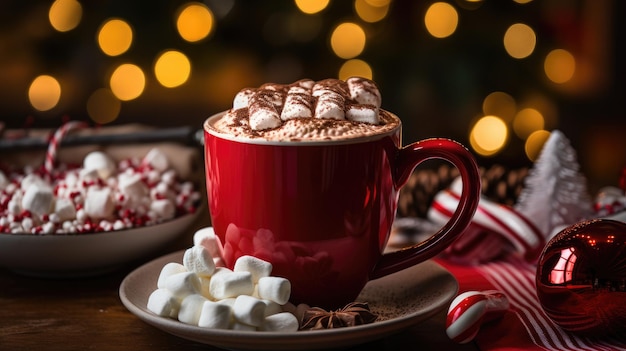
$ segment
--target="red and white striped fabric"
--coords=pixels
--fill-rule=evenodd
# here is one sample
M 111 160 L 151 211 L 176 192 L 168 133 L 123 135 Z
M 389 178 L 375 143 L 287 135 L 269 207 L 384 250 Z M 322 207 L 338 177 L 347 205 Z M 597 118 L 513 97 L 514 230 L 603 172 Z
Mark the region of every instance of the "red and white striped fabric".
M 496 261 L 474 266 L 459 264 L 439 257 L 436 261 L 449 270 L 458 279 L 460 292 L 476 290 L 486 290 L 495 289 L 504 292 L 510 301 L 509 310 L 499 319 L 482 325 L 480 331 L 474 340 L 479 349 L 483 351 L 544 350 L 565 351 L 626 350 L 626 341 L 609 338 L 595 339 L 576 335 L 563 330 L 548 317 L 543 310 L 537 297 L 535 286 L 536 266 L 518 257 L 511 257 L 504 260 Z
M 537 259 L 546 243 L 546 235 L 540 232 L 532 222 L 514 209 L 491 201 L 486 198 L 481 198 L 477 209 L 470 225 L 463 235 L 448 248 L 447 253 L 452 257 L 464 263 L 475 264 L 491 261 L 504 255 L 509 255 L 513 253 L 523 256 L 529 263 Z M 448 189 L 439 192 L 433 200 L 428 215 L 430 220 L 443 225 L 451 218 L 458 205 L 463 184 L 458 177 Z

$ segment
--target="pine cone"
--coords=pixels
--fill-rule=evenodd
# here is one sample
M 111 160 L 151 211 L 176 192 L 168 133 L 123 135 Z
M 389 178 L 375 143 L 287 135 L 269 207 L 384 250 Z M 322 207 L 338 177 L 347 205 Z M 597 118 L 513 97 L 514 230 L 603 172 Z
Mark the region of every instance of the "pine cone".
M 399 197 L 398 208 L 398 215 L 402 217 L 420 217 L 425 218 L 428 210 L 436 194 L 440 191 L 448 187 L 459 174 L 458 170 L 454 166 L 442 165 L 437 169 L 416 169 L 411 175 L 405 186 L 401 188 Z
M 528 173 L 529 169 L 527 168 L 523 168 L 512 170 L 508 170 L 499 165 L 495 165 L 488 169 L 481 171 L 482 192 L 484 196 L 497 203 L 512 206 L 515 204 L 524 185 L 524 180 Z
M 416 169 L 411 175 L 407 183 L 400 191 L 398 206 L 398 217 L 418 217 L 425 218 L 435 196 L 440 191 L 446 189 L 459 174 L 458 170 L 450 164 L 443 164 L 437 169 Z M 514 205 L 524 185 L 524 180 L 528 173 L 528 168 L 509 170 L 499 164 L 486 169 L 480 166 L 479 170 L 482 186 L 481 190 L 483 195 L 494 202 L 511 206 Z

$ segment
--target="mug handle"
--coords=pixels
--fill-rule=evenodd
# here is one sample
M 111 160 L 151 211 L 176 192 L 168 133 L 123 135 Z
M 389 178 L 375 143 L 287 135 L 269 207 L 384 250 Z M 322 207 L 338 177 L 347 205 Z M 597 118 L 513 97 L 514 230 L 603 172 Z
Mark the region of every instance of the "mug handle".
M 445 249 L 467 228 L 471 221 L 479 203 L 481 188 L 481 182 L 477 164 L 472 154 L 461 144 L 453 140 L 440 138 L 433 138 L 416 142 L 400 149 L 397 156 L 393 179 L 397 190 L 405 185 L 415 167 L 419 164 L 427 160 L 436 158 L 445 160 L 451 163 L 459 170 L 463 185 L 462 191 L 458 206 L 449 221 L 436 233 L 429 238 L 415 245 L 382 255 L 370 275 L 369 279 L 376 279 L 412 266 L 434 257 Z

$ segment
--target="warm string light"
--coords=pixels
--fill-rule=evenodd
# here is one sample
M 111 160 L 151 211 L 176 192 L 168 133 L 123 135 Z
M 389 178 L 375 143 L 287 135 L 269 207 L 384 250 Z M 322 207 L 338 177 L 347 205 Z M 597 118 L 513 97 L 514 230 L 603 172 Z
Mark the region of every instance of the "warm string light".
M 272 33 L 281 32 L 281 36 L 266 39 L 276 40 L 275 45 L 283 45 L 289 42 L 305 43 L 327 34 L 331 52 L 344 61 L 338 69 L 337 77 L 343 79 L 354 75 L 374 79 L 374 69 L 362 55 L 367 52 L 369 37 L 377 23 L 384 21 L 388 16 L 392 0 L 353 0 L 354 18 L 337 23 L 325 33 L 321 17 L 330 4 L 330 0 L 294 0 L 294 12 L 268 18 L 266 28 Z M 525 141 L 527 156 L 532 159 L 532 148 L 538 146 L 546 133 L 545 129 L 554 124 L 556 113 L 547 111 L 540 106 L 529 103 L 520 108 L 512 96 L 503 92 L 495 92 L 486 96 L 483 102 L 483 116 L 471 126 L 469 134 L 471 147 L 482 156 L 495 156 L 507 146 L 510 136 L 515 136 Z M 154 59 L 152 70 L 127 62 L 111 68 L 107 87 L 102 87 L 91 94 L 87 103 L 87 114 L 99 124 L 109 123 L 117 118 L 123 102 L 138 99 L 145 91 L 148 80 L 145 72 L 152 72 L 157 83 L 166 88 L 180 87 L 192 78 L 192 60 L 182 49 L 161 51 Z M 224 6 L 211 2 L 204 3 L 193 1 L 182 4 L 172 15 L 174 29 L 182 41 L 188 44 L 200 43 L 209 39 L 216 29 L 216 17 L 223 17 L 234 6 L 235 0 L 222 2 Z M 437 1 L 428 6 L 422 15 L 424 29 L 432 38 L 444 40 L 451 38 L 459 28 L 460 18 L 465 10 L 475 11 L 481 7 L 483 0 L 459 0 L 454 3 L 447 1 Z M 96 34 L 97 45 L 104 55 L 114 57 L 123 56 L 130 51 L 136 38 L 132 25 L 127 19 L 112 17 L 104 20 Z M 511 58 L 522 60 L 536 54 L 537 34 L 528 23 L 512 23 L 502 34 L 503 52 Z M 551 51 L 544 57 L 542 72 L 551 84 L 566 84 L 572 80 L 576 72 L 576 57 L 565 49 L 559 48 Z M 57 106 L 62 96 L 62 87 L 58 80 L 50 75 L 43 75 L 33 79 L 28 93 L 31 104 L 37 111 L 48 111 Z M 51 26 L 59 32 L 71 31 L 79 26 L 82 18 L 82 6 L 77 0 L 56 0 L 51 4 L 48 15 Z M 532 0 L 512 0 L 522 6 Z M 227 79 L 222 75 L 215 73 L 213 79 Z M 293 60 L 294 72 L 298 72 L 298 62 Z M 288 56 L 279 62 L 290 62 Z
M 90 95 L 86 104 L 87 115 L 98 124 L 110 123 L 118 118 L 122 101 L 129 101 L 139 98 L 146 89 L 146 77 L 143 69 L 134 63 L 125 63 L 113 68 L 109 80 L 109 86 L 98 89 Z M 204 3 L 190 2 L 182 5 L 174 16 L 177 32 L 183 40 L 192 43 L 199 42 L 209 37 L 215 26 L 214 14 Z M 132 26 L 127 20 L 120 18 L 109 18 L 104 21 L 96 33 L 96 41 L 99 48 L 105 55 L 113 57 L 123 55 L 129 51 L 135 39 Z M 157 82 L 167 88 L 175 88 L 187 82 L 191 73 L 191 62 L 184 53 L 174 50 L 169 50 L 161 53 L 155 60 L 153 69 Z M 49 75 L 41 75 L 32 81 L 28 94 L 31 105 L 38 111 L 48 111 L 57 106 L 61 97 L 61 86 L 55 78 Z M 82 6 L 77 0 L 55 0 L 50 7 L 48 15 L 50 23 L 56 31 L 65 32 L 72 30 L 78 26 L 82 17 Z

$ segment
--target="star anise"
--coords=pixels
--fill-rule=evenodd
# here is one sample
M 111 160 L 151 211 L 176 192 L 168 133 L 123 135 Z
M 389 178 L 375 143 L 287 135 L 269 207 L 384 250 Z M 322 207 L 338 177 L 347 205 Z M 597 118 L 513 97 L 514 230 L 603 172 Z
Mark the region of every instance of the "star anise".
M 302 318 L 301 330 L 308 330 L 327 329 L 345 327 L 372 323 L 377 319 L 377 315 L 371 312 L 367 303 L 355 302 L 351 302 L 344 307 L 334 311 L 327 311 L 318 307 L 313 307 L 305 311 Z

